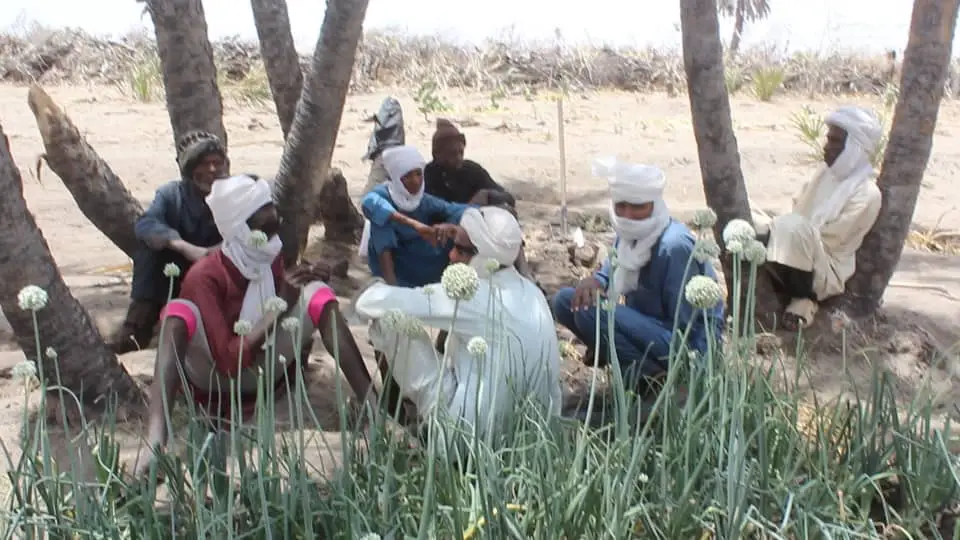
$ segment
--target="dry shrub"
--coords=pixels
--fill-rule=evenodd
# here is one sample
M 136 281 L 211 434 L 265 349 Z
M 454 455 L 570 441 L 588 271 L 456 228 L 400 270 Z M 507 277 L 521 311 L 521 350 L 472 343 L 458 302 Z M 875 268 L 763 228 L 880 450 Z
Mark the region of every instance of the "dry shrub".
M 680 51 L 589 46 L 526 44 L 511 40 L 491 40 L 479 46 L 456 44 L 436 36 L 415 36 L 396 31 L 368 31 L 360 46 L 351 84 L 352 91 L 369 91 L 385 85 L 401 85 L 415 89 L 431 80 L 442 88 L 457 87 L 484 91 L 523 92 L 545 88 L 575 90 L 588 88 L 651 92 L 661 91 L 673 94 L 685 89 L 685 78 Z M 155 48 L 152 37 L 140 31 L 115 40 L 98 38 L 76 29 L 51 30 L 35 25 L 24 30 L 0 35 L 0 81 L 23 83 L 38 81 L 45 83 L 104 83 L 128 85 L 132 75 Z M 743 86 L 743 74 L 754 74 L 775 68 L 784 76 L 778 91 L 791 93 L 824 94 L 882 93 L 894 75 L 883 55 L 785 53 L 767 47 L 744 50 L 727 65 L 728 85 L 733 92 Z M 213 43 L 215 57 L 224 81 L 239 84 L 249 77 L 259 77 L 260 52 L 256 42 L 232 38 Z M 244 101 L 262 101 L 265 86 L 259 82 L 239 91 Z M 946 85 L 950 96 L 960 89 L 957 63 L 952 65 Z

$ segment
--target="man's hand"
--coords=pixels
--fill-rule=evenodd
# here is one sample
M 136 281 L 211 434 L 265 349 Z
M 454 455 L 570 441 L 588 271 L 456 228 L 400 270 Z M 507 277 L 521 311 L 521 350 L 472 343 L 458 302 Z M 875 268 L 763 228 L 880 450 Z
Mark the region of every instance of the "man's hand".
M 591 275 L 578 281 L 571 304 L 572 311 L 575 311 L 593 308 L 598 291 L 602 293 L 603 287 L 601 283 Z
M 212 250 L 212 248 L 206 248 L 194 245 L 187 242 L 181 242 L 174 246 L 171 246 L 191 262 L 196 262 L 209 254 Z
M 457 225 L 446 223 L 440 223 L 442 224 L 433 225 L 437 235 L 437 241 L 441 244 L 445 244 L 450 241 L 454 240 L 461 228 Z

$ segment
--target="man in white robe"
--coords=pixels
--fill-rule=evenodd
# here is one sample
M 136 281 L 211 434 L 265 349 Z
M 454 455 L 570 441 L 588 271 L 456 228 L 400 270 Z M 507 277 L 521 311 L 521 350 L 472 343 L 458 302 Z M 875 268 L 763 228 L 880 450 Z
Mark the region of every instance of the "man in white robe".
M 449 298 L 440 284 L 414 288 L 391 286 L 377 280 L 359 293 L 354 303 L 355 314 L 363 321 L 374 320 L 370 335 L 375 348 L 386 355 L 402 394 L 413 402 L 422 418 L 434 411 L 476 428 L 479 434 L 496 436 L 497 430 L 516 406 L 528 399 L 543 406 L 551 414 L 558 414 L 561 406 L 560 369 L 560 351 L 550 307 L 537 285 L 520 274 L 513 265 L 521 248 L 522 232 L 516 219 L 505 209 L 487 206 L 464 211 L 450 254 L 451 263 L 462 262 L 475 269 L 480 277 L 477 292 L 471 299 L 457 302 Z M 438 354 L 427 332 L 411 332 L 408 324 L 395 324 L 397 313 L 402 312 L 406 322 L 417 318 L 426 329 L 450 330 L 443 358 Z M 477 349 L 481 338 L 487 346 Z
M 784 327 L 792 331 L 809 326 L 813 322 L 820 302 L 844 292 L 846 282 L 855 272 L 855 256 L 865 236 L 875 223 L 881 207 L 881 193 L 875 182 L 875 173 L 871 159 L 878 150 L 883 134 L 881 124 L 871 112 L 860 107 L 846 106 L 838 109 L 826 118 L 828 130 L 824 151 L 824 162 L 814 179 L 806 184 L 795 198 L 792 212 L 770 220 L 764 216 L 757 216 L 759 237 L 767 244 L 767 269 L 771 271 L 779 291 L 790 298 L 783 320 Z

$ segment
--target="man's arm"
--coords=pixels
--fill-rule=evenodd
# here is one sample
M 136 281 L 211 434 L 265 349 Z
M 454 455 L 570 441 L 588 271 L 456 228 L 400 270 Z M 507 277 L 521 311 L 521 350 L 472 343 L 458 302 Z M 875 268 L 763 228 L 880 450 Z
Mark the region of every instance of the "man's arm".
M 492 204 L 498 204 L 505 203 L 511 206 L 516 206 L 515 198 L 501 185 L 495 181 L 486 169 L 481 165 L 474 162 L 470 162 L 475 173 L 474 176 L 478 181 L 477 190 L 487 190 L 495 192 L 499 195 Z
M 456 320 L 455 325 L 458 332 L 463 332 L 473 335 L 483 335 L 487 327 L 487 300 L 489 291 L 485 282 L 481 281 L 473 300 L 455 302 L 447 296 L 440 284 L 432 284 L 425 287 L 410 288 L 393 286 L 380 282 L 374 283 L 360 293 L 354 301 L 354 310 L 362 319 L 379 319 L 392 310 L 401 310 L 405 315 L 417 318 L 427 327 L 447 330 L 454 318 L 454 313 L 456 309 Z
M 379 193 L 374 191 L 367 194 L 363 199 L 361 203 L 361 209 L 365 217 L 374 225 L 381 227 L 385 227 L 389 222 L 393 222 L 408 226 L 420 233 L 422 228 L 427 226 L 420 222 L 398 211 L 394 206 L 391 201 L 384 197 Z
M 151 249 L 157 251 L 171 247 L 170 244 L 181 240 L 180 233 L 168 223 L 168 211 L 173 210 L 176 204 L 178 186 L 174 182 L 158 188 L 151 204 L 135 223 L 135 236 Z
M 318 323 L 318 330 L 325 348 L 329 354 L 339 361 L 339 365 L 349 385 L 357 397 L 372 403 L 375 411 L 377 400 L 371 377 L 366 367 L 361 353 L 347 322 L 340 311 L 338 303 L 334 297 L 323 306 Z

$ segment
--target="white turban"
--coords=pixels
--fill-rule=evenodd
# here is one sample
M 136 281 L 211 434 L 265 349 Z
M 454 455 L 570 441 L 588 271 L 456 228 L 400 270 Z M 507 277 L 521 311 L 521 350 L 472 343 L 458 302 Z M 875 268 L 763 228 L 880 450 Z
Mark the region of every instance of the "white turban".
M 883 135 L 882 127 L 876 116 L 869 110 L 856 106 L 844 106 L 836 110 L 826 118 L 826 123 L 843 129 L 847 134 L 847 144 L 853 142 L 869 155 L 876 153 Z
M 221 251 L 249 281 L 240 315 L 242 319 L 256 324 L 262 314 L 262 302 L 277 295 L 271 268 L 283 245 L 276 234 L 263 245 L 256 245 L 247 222 L 258 210 L 273 202 L 271 186 L 266 180 L 252 178 L 248 176 L 234 176 L 214 181 L 210 193 L 205 199 L 223 239 Z
M 503 208 L 491 206 L 486 206 L 479 208 L 467 208 L 461 217 L 460 224 L 474 245 L 477 249 L 477 255 L 472 262 L 476 261 L 479 265 L 485 265 L 489 259 L 493 259 L 503 266 L 512 266 L 519 255 L 523 241 L 523 235 L 519 223 L 511 213 Z
M 425 184 L 422 183 L 419 192 L 411 195 L 402 182 L 402 178 L 412 171 L 425 168 L 425 160 L 416 148 L 410 145 L 402 145 L 385 149 L 382 154 L 382 160 L 389 178 L 388 190 L 392 200 L 399 210 L 406 212 L 414 211 L 419 205 L 425 191 Z
M 638 287 L 640 270 L 648 264 L 652 256 L 652 250 L 670 221 L 669 212 L 663 197 L 666 180 L 663 170 L 651 165 L 632 164 L 619 161 L 616 157 L 595 159 L 592 171 L 595 176 L 605 177 L 609 183 L 611 195 L 610 218 L 619 240 L 617 244 L 618 265 L 614 272 L 612 286 L 616 298 L 631 292 Z M 654 207 L 650 217 L 642 220 L 634 220 L 617 216 L 614 205 L 619 202 L 634 204 L 654 203 Z
M 847 203 L 863 182 L 871 181 L 874 171 L 871 159 L 878 150 L 883 134 L 882 126 L 876 116 L 869 110 L 855 106 L 843 106 L 826 117 L 826 123 L 844 130 L 847 134 L 844 147 L 834 162 L 824 168 L 818 176 L 818 181 L 829 187 L 830 196 L 823 202 L 814 208 L 810 217 L 812 223 L 817 229 L 837 219 L 841 214 Z

